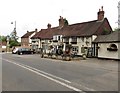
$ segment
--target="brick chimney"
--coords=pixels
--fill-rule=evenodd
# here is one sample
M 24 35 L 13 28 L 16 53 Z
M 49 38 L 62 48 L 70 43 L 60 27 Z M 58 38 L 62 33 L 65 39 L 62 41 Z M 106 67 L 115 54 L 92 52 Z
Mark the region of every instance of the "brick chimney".
M 47 26 L 48 28 L 49 30 L 51 28 L 51 24 L 49 22 Z
M 103 5 L 100 10 L 99 8 L 98 17 L 98 21 L 100 21 L 104 19 L 104 16 Z
M 36 27 L 35 32 L 37 32 L 37 28 Z
M 62 16 L 60 16 L 59 23 L 59 27 L 63 27 L 64 25 L 64 20 Z

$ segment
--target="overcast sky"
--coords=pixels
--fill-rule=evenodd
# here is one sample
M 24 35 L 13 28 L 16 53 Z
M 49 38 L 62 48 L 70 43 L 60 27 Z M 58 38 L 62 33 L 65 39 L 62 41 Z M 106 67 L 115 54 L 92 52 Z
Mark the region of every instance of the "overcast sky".
M 33 31 L 36 27 L 38 30 L 47 28 L 47 24 L 50 23 L 51 23 L 52 27 L 54 27 L 58 26 L 59 23 L 58 22 L 59 16 L 62 16 L 68 20 L 69 24 L 72 24 L 84 22 L 94 20 L 98 19 L 97 18 L 97 13 L 99 9 L 102 5 L 103 7 L 104 5 L 105 17 L 107 17 L 113 29 L 119 26 L 116 23 L 118 19 L 118 8 L 117 8 L 119 0 L 1 0 L 0 3 L 0 34 L 5 35 L 10 35 L 14 28 L 14 24 L 11 24 L 11 22 L 15 22 L 16 20 L 17 34 L 20 37 L 26 33 L 28 29 L 28 31 Z

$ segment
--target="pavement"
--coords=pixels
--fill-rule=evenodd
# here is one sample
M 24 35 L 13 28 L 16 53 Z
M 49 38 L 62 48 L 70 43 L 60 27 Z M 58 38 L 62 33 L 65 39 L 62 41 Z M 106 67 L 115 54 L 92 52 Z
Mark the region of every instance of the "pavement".
M 91 65 L 91 67 L 95 67 L 99 68 L 113 71 L 118 71 L 116 72 L 120 71 L 120 69 L 118 69 L 119 63 L 120 61 L 112 60 L 101 59 L 95 58 L 88 58 L 85 60 L 80 60 L 75 62 L 80 62 L 81 65 L 86 65 L 87 66 L 88 64 L 89 68 Z
M 45 59 L 54 60 L 52 61 L 66 62 L 73 63 L 77 63 L 84 66 L 94 67 L 98 67 L 99 68 L 113 71 L 118 71 L 116 72 L 120 71 L 120 69 L 117 68 L 120 66 L 120 63 L 119 65 L 120 61 L 108 59 L 104 59 L 92 58 L 86 58 L 85 61 L 82 57 L 74 58 L 70 61 L 63 61 L 61 57 L 59 57 L 56 59 L 52 58 L 54 59 L 46 57 L 45 58 Z M 34 55 L 38 55 L 38 56 L 40 55 L 36 54 Z

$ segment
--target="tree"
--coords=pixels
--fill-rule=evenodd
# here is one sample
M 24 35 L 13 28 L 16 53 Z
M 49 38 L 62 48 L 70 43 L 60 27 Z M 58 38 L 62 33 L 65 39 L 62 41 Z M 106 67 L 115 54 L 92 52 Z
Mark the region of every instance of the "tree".
M 114 31 L 120 31 L 120 28 L 115 28 Z
M 65 17 L 64 20 L 64 24 L 65 26 L 69 25 L 68 20 L 67 21 Z
M 10 37 L 9 40 L 9 44 L 11 49 L 13 46 L 20 46 L 21 44 L 16 40 L 18 39 L 14 39 Z M 0 42 L 7 42 L 7 36 L 0 36 Z
M 103 28 L 103 30 L 102 35 L 106 35 L 111 33 L 107 28 Z
M 2 42 L 6 42 L 6 36 L 0 36 L 0 41 Z
M 20 46 L 21 45 L 18 41 L 14 40 L 10 40 L 9 45 L 10 43 L 10 48 L 14 47 L 15 46 Z

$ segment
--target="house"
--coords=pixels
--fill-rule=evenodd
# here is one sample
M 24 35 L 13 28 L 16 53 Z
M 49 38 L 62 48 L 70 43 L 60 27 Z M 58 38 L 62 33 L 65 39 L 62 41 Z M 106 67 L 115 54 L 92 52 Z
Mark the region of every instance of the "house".
M 32 32 L 27 31 L 27 33 L 22 36 L 21 39 L 21 46 L 24 47 L 30 47 L 31 45 L 31 39 L 30 38 L 37 33 L 37 29 L 34 30 L 36 31 L 30 31 Z
M 49 48 L 50 45 L 51 47 L 51 45 L 57 48 L 60 48 L 58 47 L 63 46 L 63 50 L 65 50 L 65 49 L 64 45 L 65 46 L 69 45 L 72 46 L 72 52 L 76 52 L 78 56 L 79 55 L 82 55 L 82 47 L 86 47 L 88 48 L 92 47 L 92 40 L 93 42 L 95 38 L 100 35 L 110 34 L 112 31 L 112 29 L 107 18 L 104 18 L 104 14 L 103 7 L 100 8 L 102 9 L 99 9 L 97 20 L 87 21 L 89 22 L 84 22 L 80 23 L 72 24 L 69 25 L 67 20 L 64 18 L 60 16 L 59 21 L 59 26 L 55 27 L 51 27 L 51 24 L 49 24 L 47 25 L 47 29 L 42 29 L 31 38 L 33 40 L 31 41 L 37 42 L 37 44 L 38 48 L 42 48 L 46 51 L 44 52 L 48 52 Z M 33 43 L 32 45 L 34 45 Z
M 0 52 L 4 52 L 7 51 L 7 42 L 4 42 L 0 41 Z
M 116 59 L 120 60 L 120 54 L 119 56 L 120 52 L 120 48 L 119 50 L 120 42 L 120 36 L 119 38 L 120 34 L 120 31 L 113 31 L 111 34 L 107 35 L 101 35 L 97 37 L 93 43 L 95 45 L 99 48 L 96 49 L 97 53 L 97 57 L 99 58 L 112 59 Z

